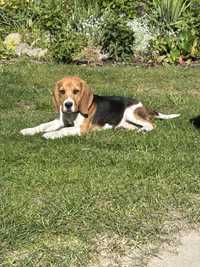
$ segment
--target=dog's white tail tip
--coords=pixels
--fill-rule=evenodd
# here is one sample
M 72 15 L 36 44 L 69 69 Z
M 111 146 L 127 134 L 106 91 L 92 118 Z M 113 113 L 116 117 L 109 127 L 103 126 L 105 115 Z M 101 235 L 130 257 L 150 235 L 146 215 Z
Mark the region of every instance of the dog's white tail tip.
M 168 114 L 163 114 L 158 112 L 158 115 L 155 116 L 155 118 L 166 120 L 175 118 L 180 116 L 180 114 L 170 114 L 166 115 Z

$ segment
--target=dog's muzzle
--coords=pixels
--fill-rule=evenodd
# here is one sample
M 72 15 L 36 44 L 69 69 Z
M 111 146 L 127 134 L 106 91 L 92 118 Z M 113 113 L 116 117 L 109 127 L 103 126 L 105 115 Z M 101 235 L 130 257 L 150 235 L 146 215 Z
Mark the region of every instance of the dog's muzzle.
M 74 112 L 74 102 L 70 100 L 68 100 L 64 102 L 63 107 L 63 111 L 66 112 Z

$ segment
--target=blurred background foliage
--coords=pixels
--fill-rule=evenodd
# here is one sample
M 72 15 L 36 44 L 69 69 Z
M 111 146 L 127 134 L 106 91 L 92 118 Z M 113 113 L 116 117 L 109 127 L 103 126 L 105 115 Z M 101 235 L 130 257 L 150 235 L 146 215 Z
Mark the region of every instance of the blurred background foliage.
M 38 47 L 49 50 L 45 60 L 69 63 L 86 48 L 93 48 L 100 47 L 101 54 L 107 54 L 110 60 L 114 62 L 122 61 L 135 62 L 176 63 L 183 63 L 197 60 L 200 56 L 200 0 L 84 0 L 0 0 L 0 58 L 10 58 L 15 56 L 15 53 L 7 48 L 4 43 L 5 37 L 10 33 L 17 32 L 21 34 L 24 42 L 28 43 L 32 47 Z

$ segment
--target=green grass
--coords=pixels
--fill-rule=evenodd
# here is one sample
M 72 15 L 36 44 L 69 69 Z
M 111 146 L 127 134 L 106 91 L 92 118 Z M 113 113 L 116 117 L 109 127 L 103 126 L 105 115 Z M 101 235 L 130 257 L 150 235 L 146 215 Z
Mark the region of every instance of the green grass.
M 180 213 L 183 219 L 193 223 L 199 223 L 200 219 L 199 193 L 200 189 L 200 132 L 189 123 L 189 119 L 200 114 L 200 69 L 180 68 L 176 67 L 147 69 L 143 68 L 106 66 L 101 68 L 82 67 L 63 65 L 36 65 L 23 62 L 12 65 L 0 67 L 0 123 L 1 127 L 0 140 L 1 173 L 0 184 L 0 266 L 87 266 L 89 261 L 95 266 L 100 248 L 98 244 L 103 236 L 111 239 L 116 236 L 120 240 L 127 240 L 136 246 L 159 242 L 162 237 L 170 233 L 176 218 L 176 213 Z M 112 130 L 91 133 L 81 137 L 67 137 L 60 140 L 45 140 L 39 135 L 31 137 L 24 137 L 19 134 L 20 129 L 33 126 L 54 118 L 50 93 L 56 81 L 66 75 L 77 75 L 86 80 L 95 93 L 107 95 L 125 95 L 139 98 L 145 104 L 165 113 L 181 113 L 181 118 L 169 121 L 156 121 L 157 128 L 150 133 L 143 135 L 132 131 Z M 112 253 L 122 253 L 118 247 L 113 246 Z

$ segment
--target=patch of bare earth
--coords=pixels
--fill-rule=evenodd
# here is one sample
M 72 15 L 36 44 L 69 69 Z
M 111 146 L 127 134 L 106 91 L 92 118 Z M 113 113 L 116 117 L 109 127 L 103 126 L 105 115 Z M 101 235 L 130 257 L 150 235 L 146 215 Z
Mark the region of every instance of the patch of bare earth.
M 90 263 L 89 263 L 88 267 L 140 267 L 144 266 L 149 267 L 200 267 L 200 232 L 196 230 L 188 230 L 190 229 L 179 232 L 173 236 L 171 240 L 168 240 L 159 247 L 158 245 L 152 244 L 148 246 L 140 246 L 132 241 L 125 238 L 121 238 L 116 235 L 111 237 L 107 235 L 97 236 L 96 240 L 94 240 L 96 244 L 96 251 L 93 256 Z
M 183 218 L 179 212 L 171 212 L 172 214 L 173 221 L 169 220 L 164 223 L 160 236 L 158 236 L 158 242 L 154 242 L 146 244 L 141 244 L 136 241 L 117 235 L 108 235 L 110 234 L 98 235 L 93 241 L 93 250 L 94 252 L 88 267 L 164 267 L 200 267 L 200 233 L 196 230 L 191 230 L 190 226 Z M 177 259 L 174 259 L 174 265 L 172 265 L 171 254 L 173 258 L 177 254 Z M 184 265 L 185 261 L 188 265 Z M 167 260 L 169 260 L 169 265 L 167 261 Z
M 200 95 L 200 89 L 198 88 L 199 89 L 194 89 L 190 90 L 189 94 L 195 97 L 198 97 L 199 99 Z
M 110 234 L 106 233 L 97 235 L 92 241 L 92 247 L 90 257 L 90 261 L 86 267 L 200 267 L 200 232 L 197 230 L 191 230 L 190 226 L 184 219 L 180 213 L 176 212 L 171 212 L 171 217 L 174 220 L 165 221 L 160 234 L 154 240 L 154 242 L 149 242 L 145 244 L 140 243 L 136 240 L 121 236 L 117 234 Z M 63 266 L 81 266 L 76 261 L 69 258 L 73 255 L 79 255 L 76 253 L 80 253 L 80 260 L 82 252 L 84 255 L 84 244 L 78 239 L 74 237 L 56 236 L 46 235 L 48 236 L 41 236 L 39 243 L 24 249 L 20 249 L 16 251 L 10 251 L 5 256 L 5 266 L 21 266 L 30 263 L 37 267 L 43 266 L 44 267 L 49 266 L 49 253 Z M 72 253 L 70 257 L 69 253 L 69 249 Z
M 151 249 L 143 248 L 138 246 L 137 243 L 129 239 L 120 237 L 116 234 L 112 236 L 106 234 L 104 235 L 99 235 L 93 240 L 95 251 L 88 266 L 89 267 L 123 267 L 142 266 L 144 265 L 143 258 L 145 254 L 149 253 Z
M 182 231 L 178 234 L 176 238 L 176 242 L 172 245 L 165 244 L 161 246 L 157 255 L 152 258 L 149 262 L 147 266 L 148 267 L 199 267 L 200 265 L 200 231 L 191 230 L 189 231 Z

